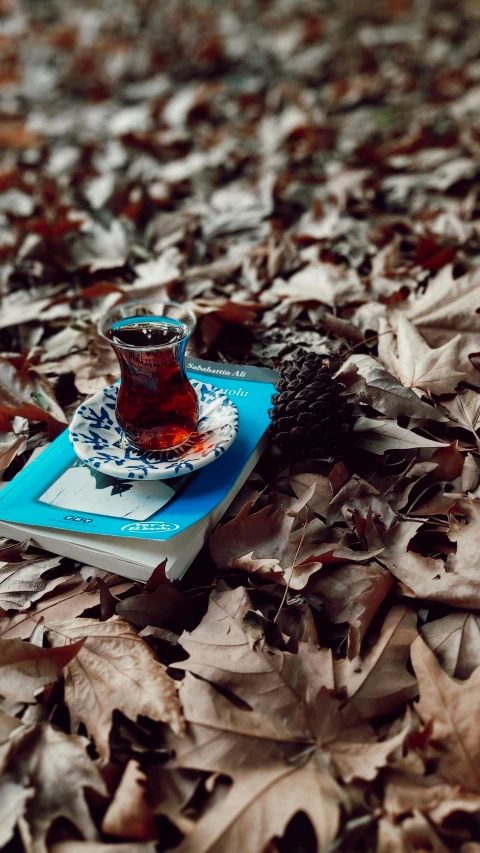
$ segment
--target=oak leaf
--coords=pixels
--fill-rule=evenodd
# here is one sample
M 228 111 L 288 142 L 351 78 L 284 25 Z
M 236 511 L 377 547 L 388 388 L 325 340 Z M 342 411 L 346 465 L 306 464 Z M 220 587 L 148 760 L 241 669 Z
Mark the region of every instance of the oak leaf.
M 52 642 L 55 647 L 64 646 L 83 638 L 85 642 L 77 656 L 67 666 L 65 672 L 65 699 L 69 707 L 72 727 L 74 731 L 82 721 L 94 739 L 96 747 L 103 761 L 107 761 L 109 756 L 109 737 L 113 712 L 116 708 L 135 721 L 140 714 L 161 722 L 169 723 L 174 731 L 181 733 L 183 729 L 183 720 L 175 684 L 146 642 L 139 637 L 135 630 L 118 616 L 106 622 L 80 618 L 50 625 Z
M 51 825 L 59 817 L 67 818 L 78 830 L 84 838 L 92 840 L 97 839 L 97 832 L 84 797 L 86 787 L 106 796 L 105 784 L 97 768 L 85 751 L 86 739 L 75 736 L 69 736 L 49 725 L 24 727 L 13 733 L 8 743 L 3 748 L 2 760 L 3 770 L 16 783 L 34 791 L 34 795 L 26 803 L 24 818 L 27 822 L 32 839 L 32 853 L 47 853 L 46 836 Z
M 445 673 L 435 656 L 420 636 L 412 644 L 411 654 L 413 667 L 419 684 L 420 698 L 417 704 L 418 714 L 425 724 L 430 723 L 432 727 L 431 739 L 441 745 L 437 760 L 437 771 L 447 782 L 460 785 L 466 789 L 480 793 L 480 735 L 475 722 L 480 712 L 480 668 L 477 667 L 466 681 L 460 682 L 453 679 Z

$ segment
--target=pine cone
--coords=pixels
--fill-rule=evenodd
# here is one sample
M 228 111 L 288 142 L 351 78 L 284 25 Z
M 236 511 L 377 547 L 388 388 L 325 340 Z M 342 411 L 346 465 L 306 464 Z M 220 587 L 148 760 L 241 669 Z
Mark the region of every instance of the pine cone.
M 280 378 L 276 384 L 279 393 L 273 397 L 274 407 L 270 413 L 272 419 L 270 429 L 272 437 L 285 455 L 294 460 L 335 456 L 341 453 L 346 433 L 350 430 L 353 423 L 353 405 L 342 395 L 345 388 L 341 382 L 333 378 L 328 365 L 322 356 L 298 348 L 293 355 L 293 360 L 282 368 Z

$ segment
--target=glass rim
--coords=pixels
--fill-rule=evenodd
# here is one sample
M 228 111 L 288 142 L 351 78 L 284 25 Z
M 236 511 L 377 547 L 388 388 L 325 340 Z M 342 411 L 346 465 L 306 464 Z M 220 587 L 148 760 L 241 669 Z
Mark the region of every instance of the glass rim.
M 113 306 L 103 315 L 99 319 L 97 323 L 97 329 L 98 333 L 109 345 L 120 349 L 150 351 L 168 349 L 185 341 L 190 337 L 196 326 L 196 318 L 194 312 L 184 304 L 170 299 L 165 299 L 152 297 L 150 298 L 139 298 L 119 303 Z M 174 342 L 157 344 L 152 344 L 139 347 L 139 345 L 119 343 L 113 341 L 109 338 L 104 330 L 109 317 L 121 309 L 126 309 L 127 311 L 131 308 L 142 305 L 146 306 L 155 304 L 162 304 L 166 309 L 169 305 L 176 309 L 180 309 L 185 316 L 185 319 L 179 320 L 185 328 L 185 332 L 180 339 Z M 152 312 L 152 316 L 162 317 L 161 313 Z M 128 313 L 123 319 L 129 319 Z M 129 315 L 134 319 L 136 314 Z M 108 328 L 111 328 L 112 317 Z

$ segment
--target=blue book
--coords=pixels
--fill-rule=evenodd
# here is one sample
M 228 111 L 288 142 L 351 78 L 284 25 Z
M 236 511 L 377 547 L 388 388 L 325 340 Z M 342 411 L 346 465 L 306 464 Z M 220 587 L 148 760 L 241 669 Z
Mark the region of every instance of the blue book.
M 87 466 L 76 457 L 66 430 L 0 491 L 0 535 L 18 539 L 28 537 L 42 547 L 59 554 L 139 580 L 146 580 L 153 569 L 163 558 L 167 557 L 167 573 L 173 579 L 181 576 L 201 548 L 208 533 L 221 517 L 257 462 L 264 448 L 275 378 L 274 371 L 258 367 L 214 363 L 186 356 L 187 376 L 209 382 L 225 391 L 236 404 L 239 414 L 239 432 L 233 444 L 223 455 L 207 466 L 193 473 L 164 481 L 135 481 L 114 479 Z

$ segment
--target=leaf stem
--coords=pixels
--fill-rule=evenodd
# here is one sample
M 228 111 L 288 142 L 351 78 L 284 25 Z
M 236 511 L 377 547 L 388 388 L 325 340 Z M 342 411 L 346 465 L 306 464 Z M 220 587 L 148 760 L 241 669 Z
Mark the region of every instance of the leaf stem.
M 306 515 L 301 536 L 290 570 L 290 572 L 283 596 L 279 606 L 276 614 L 273 620 L 275 624 L 283 607 L 287 596 L 288 595 L 289 587 L 297 559 L 300 551 L 303 544 L 306 533 L 306 528 L 308 520 L 308 510 L 306 506 Z

